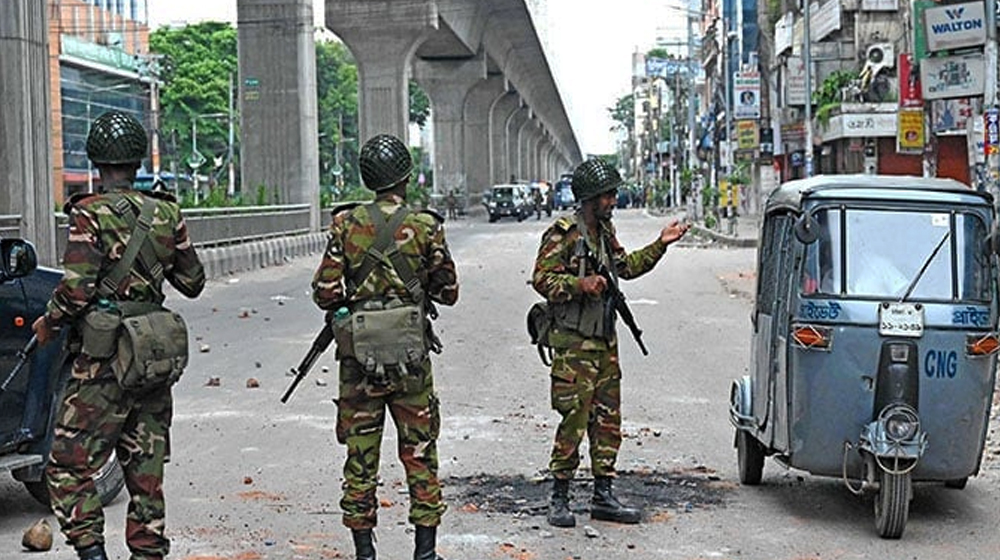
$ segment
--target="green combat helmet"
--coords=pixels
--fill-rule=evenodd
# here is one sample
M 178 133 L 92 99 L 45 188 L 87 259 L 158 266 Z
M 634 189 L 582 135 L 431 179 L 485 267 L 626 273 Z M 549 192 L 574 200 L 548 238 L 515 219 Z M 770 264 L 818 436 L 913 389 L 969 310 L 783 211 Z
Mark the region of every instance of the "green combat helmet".
M 615 191 L 623 181 L 616 169 L 602 159 L 592 159 L 582 163 L 574 169 L 572 180 L 572 192 L 577 201 L 581 202 L 608 192 Z
M 87 140 L 86 149 L 88 158 L 96 164 L 117 164 L 138 163 L 146 156 L 148 144 L 145 129 L 132 115 L 118 111 L 109 111 L 99 116 L 94 122 L 90 129 Z
M 363 182 L 367 188 L 377 192 L 394 186 L 407 178 L 413 170 L 412 160 L 406 146 L 397 138 L 390 135 L 380 134 L 367 141 L 362 148 L 359 156 L 360 170 Z

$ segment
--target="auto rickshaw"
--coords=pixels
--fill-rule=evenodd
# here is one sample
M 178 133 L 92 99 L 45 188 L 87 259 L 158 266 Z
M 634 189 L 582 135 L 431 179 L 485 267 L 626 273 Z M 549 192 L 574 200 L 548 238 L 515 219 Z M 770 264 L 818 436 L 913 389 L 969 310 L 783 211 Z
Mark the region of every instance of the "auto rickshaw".
M 998 336 L 998 274 L 996 218 L 992 197 L 952 180 L 860 175 L 817 177 L 785 183 L 771 194 L 766 203 L 757 260 L 757 282 L 749 374 L 732 383 L 729 416 L 735 428 L 740 482 L 749 485 L 760 484 L 766 455 L 787 466 L 821 476 L 840 477 L 852 493 L 874 492 L 875 525 L 881 538 L 900 538 L 907 522 L 913 482 L 937 482 L 959 490 L 979 471 L 987 432 L 997 362 Z

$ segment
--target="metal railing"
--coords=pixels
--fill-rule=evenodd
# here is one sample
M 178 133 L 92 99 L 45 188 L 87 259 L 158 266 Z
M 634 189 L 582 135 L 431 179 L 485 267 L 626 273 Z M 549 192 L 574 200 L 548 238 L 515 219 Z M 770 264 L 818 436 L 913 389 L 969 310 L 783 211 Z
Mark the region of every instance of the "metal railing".
M 182 210 L 192 238 L 196 247 L 205 248 L 246 243 L 268 239 L 301 235 L 309 233 L 310 206 L 306 204 L 292 205 L 241 207 Z M 18 237 L 22 235 L 21 227 L 22 219 L 20 215 L 0 215 L 0 237 Z M 58 254 L 62 255 L 66 248 L 68 228 L 68 216 L 59 212 L 55 214 L 56 222 L 56 245 Z M 328 219 L 323 219 L 323 225 L 330 223 Z M 323 216 L 328 216 L 330 211 L 323 211 Z

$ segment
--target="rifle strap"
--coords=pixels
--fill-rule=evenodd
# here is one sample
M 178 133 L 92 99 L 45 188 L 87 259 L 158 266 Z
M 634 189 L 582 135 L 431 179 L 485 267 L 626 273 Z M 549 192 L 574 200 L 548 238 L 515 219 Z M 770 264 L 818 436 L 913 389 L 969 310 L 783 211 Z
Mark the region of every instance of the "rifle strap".
M 422 303 L 424 296 L 423 288 L 411 265 L 399 251 L 394 239 L 395 233 L 409 212 L 405 205 L 401 204 L 387 222 L 376 202 L 364 206 L 374 225 L 376 234 L 374 242 L 367 252 L 364 259 L 359 267 L 356 277 L 359 284 L 371 273 L 377 263 L 381 263 L 395 270 L 413 299 L 414 303 Z
M 133 228 L 124 253 L 121 258 L 111 270 L 98 282 L 97 293 L 102 297 L 107 298 L 116 294 L 121 283 L 131 269 L 134 262 L 137 258 L 144 269 L 153 276 L 154 282 L 158 285 L 163 278 L 163 268 L 156 257 L 154 248 L 146 242 L 152 223 L 153 215 L 156 205 L 156 199 L 149 197 L 143 197 L 143 203 L 137 218 L 133 211 L 133 205 L 126 196 L 119 196 L 113 204 L 118 211 L 120 216 Z

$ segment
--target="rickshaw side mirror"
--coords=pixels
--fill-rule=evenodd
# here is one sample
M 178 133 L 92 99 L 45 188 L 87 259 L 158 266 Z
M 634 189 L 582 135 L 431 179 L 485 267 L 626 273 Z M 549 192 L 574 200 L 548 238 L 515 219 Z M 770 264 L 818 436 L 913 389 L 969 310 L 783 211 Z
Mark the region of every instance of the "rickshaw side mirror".
M 797 220 L 794 226 L 795 237 L 802 243 L 807 245 L 813 243 L 818 239 L 820 234 L 819 225 L 813 216 L 808 212 L 802 214 Z

